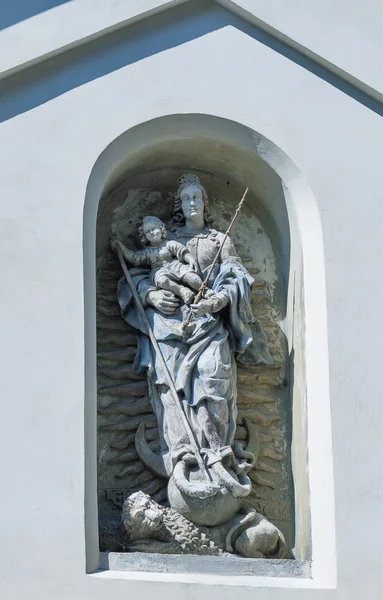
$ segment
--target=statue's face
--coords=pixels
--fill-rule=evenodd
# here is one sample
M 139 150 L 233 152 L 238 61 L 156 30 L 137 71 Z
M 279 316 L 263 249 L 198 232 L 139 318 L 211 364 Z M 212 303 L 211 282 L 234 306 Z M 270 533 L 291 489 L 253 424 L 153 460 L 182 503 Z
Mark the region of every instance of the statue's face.
M 162 240 L 162 231 L 160 225 L 154 221 L 148 220 L 143 225 L 143 230 L 144 234 L 147 239 L 151 244 L 155 245 L 159 244 Z
M 183 189 L 180 195 L 183 213 L 186 219 L 188 219 L 199 216 L 203 216 L 204 210 L 204 203 L 202 191 L 197 185 L 191 184 Z

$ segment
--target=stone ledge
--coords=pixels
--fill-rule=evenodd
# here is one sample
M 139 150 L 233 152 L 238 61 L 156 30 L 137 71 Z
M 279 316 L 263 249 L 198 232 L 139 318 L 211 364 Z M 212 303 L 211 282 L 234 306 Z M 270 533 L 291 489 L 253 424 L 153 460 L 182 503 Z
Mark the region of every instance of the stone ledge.
M 221 575 L 287 578 L 311 578 L 311 561 L 254 559 L 247 559 L 234 556 L 224 557 L 188 555 L 166 555 L 160 554 L 101 552 L 100 557 L 100 570 L 112 571 L 143 572 L 159 573 Z

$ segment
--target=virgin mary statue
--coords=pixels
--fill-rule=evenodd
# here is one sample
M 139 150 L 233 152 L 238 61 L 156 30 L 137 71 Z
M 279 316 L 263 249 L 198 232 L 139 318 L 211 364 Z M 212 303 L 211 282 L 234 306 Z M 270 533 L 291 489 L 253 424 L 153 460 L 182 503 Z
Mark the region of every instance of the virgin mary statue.
M 233 449 L 237 412 L 236 395 L 236 358 L 250 349 L 258 340 L 253 340 L 254 320 L 250 306 L 250 295 L 253 279 L 244 267 L 229 236 L 223 245 L 220 256 L 207 284 L 214 294 L 201 299 L 198 304 L 187 306 L 171 292 L 155 288 L 146 269 L 130 269 L 131 274 L 168 370 L 178 393 L 178 399 L 190 425 L 207 469 L 211 474 L 210 481 L 204 482 L 192 477 L 197 463 L 194 451 L 179 415 L 179 409 L 169 387 L 158 356 L 146 333 L 125 278 L 119 281 L 118 297 L 124 319 L 140 332 L 135 367 L 137 371 L 147 371 L 152 406 L 157 417 L 161 439 L 161 464 L 168 477 L 172 477 L 176 486 L 186 496 L 210 497 L 224 488 L 235 498 L 250 494 L 251 484 L 244 471 L 251 465 L 239 461 Z M 186 174 L 180 178 L 175 200 L 173 217 L 168 225 L 168 239 L 178 240 L 195 256 L 202 280 L 206 276 L 224 237 L 223 233 L 216 230 L 209 209 L 207 193 L 196 175 Z M 144 443 L 144 433 L 140 427 L 136 445 L 141 458 L 151 468 L 159 470 L 159 460 Z M 189 324 L 185 329 L 185 321 L 190 309 L 192 314 Z

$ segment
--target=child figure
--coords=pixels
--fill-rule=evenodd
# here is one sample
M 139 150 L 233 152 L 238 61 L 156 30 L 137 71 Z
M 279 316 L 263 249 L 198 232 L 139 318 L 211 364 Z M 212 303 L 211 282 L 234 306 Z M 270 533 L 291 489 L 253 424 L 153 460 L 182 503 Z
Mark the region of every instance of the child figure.
M 142 250 L 132 251 L 119 242 L 124 258 L 136 266 L 151 266 L 151 280 L 158 289 L 170 291 L 183 300 L 185 304 L 190 304 L 194 298 L 193 290 L 198 291 L 202 284 L 202 280 L 197 273 L 198 267 L 196 260 L 186 247 L 176 241 L 166 239 L 167 235 L 164 223 L 155 216 L 146 216 L 143 220 L 143 224 L 139 229 L 141 241 L 147 247 Z M 205 290 L 205 298 L 214 292 L 211 290 Z

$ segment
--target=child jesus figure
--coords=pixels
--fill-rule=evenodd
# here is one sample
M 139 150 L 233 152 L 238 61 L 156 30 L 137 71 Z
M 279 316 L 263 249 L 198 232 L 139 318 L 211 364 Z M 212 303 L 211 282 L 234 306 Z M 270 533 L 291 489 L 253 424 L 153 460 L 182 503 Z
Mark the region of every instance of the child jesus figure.
M 118 242 L 124 257 L 135 266 L 151 266 L 151 279 L 157 289 L 170 291 L 183 300 L 185 304 L 190 304 L 194 298 L 194 291 L 198 291 L 202 284 L 202 278 L 197 274 L 198 266 L 196 260 L 187 248 L 179 242 L 166 239 L 167 235 L 164 223 L 158 218 L 154 216 L 145 216 L 139 231 L 141 242 L 146 246 L 144 250 L 132 251 L 122 244 Z M 205 298 L 214 293 L 212 290 L 205 289 Z

